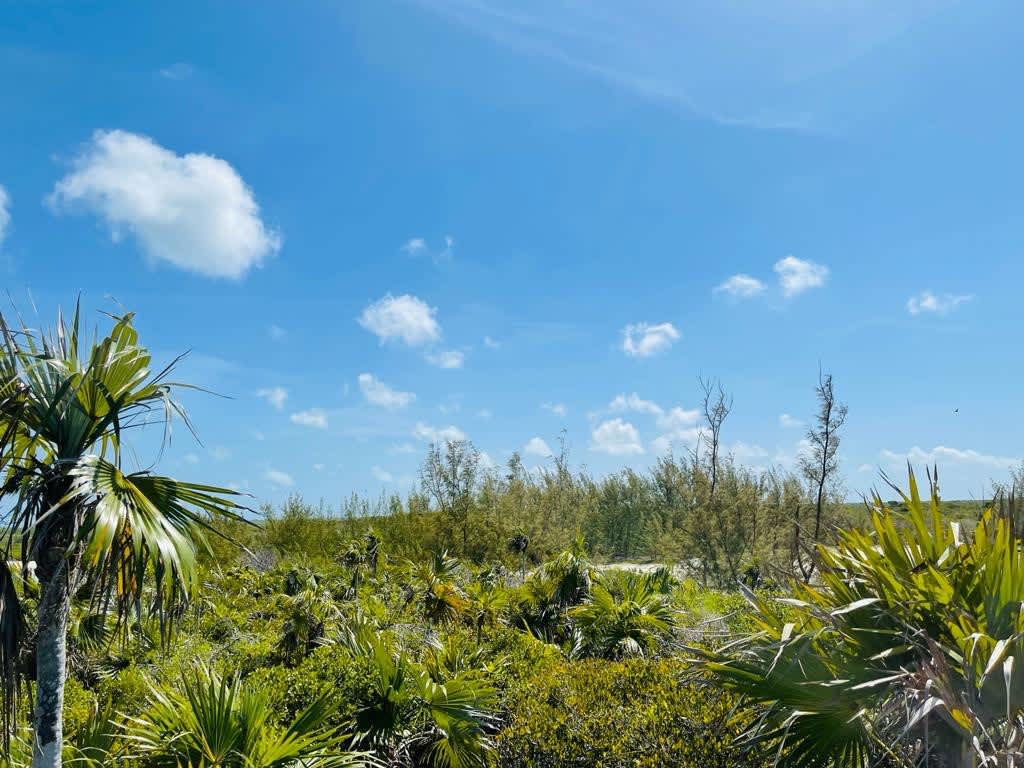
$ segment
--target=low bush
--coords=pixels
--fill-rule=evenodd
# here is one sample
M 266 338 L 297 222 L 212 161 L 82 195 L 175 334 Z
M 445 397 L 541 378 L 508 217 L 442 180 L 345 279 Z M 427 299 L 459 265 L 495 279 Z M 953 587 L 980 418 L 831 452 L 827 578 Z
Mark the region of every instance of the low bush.
M 634 659 L 617 663 L 598 660 L 567 661 L 546 654 L 530 674 L 524 666 L 518 679 L 511 681 L 504 693 L 505 725 L 497 737 L 498 763 L 503 768 L 553 768 L 567 766 L 603 768 L 728 768 L 769 764 L 741 751 L 733 741 L 743 729 L 746 723 L 734 721 L 734 696 L 705 686 L 693 677 L 689 665 L 677 659 Z

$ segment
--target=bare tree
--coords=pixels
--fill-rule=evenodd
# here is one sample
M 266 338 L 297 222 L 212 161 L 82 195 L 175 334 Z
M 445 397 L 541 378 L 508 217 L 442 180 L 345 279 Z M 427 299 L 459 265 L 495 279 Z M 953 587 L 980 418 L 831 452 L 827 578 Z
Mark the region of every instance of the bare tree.
M 709 500 L 713 500 L 717 486 L 721 443 L 721 431 L 725 420 L 731 411 L 733 404 L 732 396 L 726 394 L 720 382 L 716 380 L 701 378 L 697 379 L 704 394 L 703 407 L 705 422 L 707 430 L 701 436 L 701 441 L 708 451 L 707 461 L 710 478 Z
M 837 454 L 840 443 L 840 432 L 847 415 L 847 406 L 836 400 L 832 375 L 819 373 L 819 381 L 816 389 L 818 412 L 806 436 L 811 448 L 800 458 L 800 468 L 809 484 L 815 507 L 815 515 L 812 544 L 820 541 L 824 508 L 828 492 L 835 484 L 838 472 L 839 462 Z M 814 569 L 813 561 L 806 568 L 801 560 L 800 567 L 805 579 L 809 578 Z M 797 556 L 799 561 L 799 519 L 797 515 L 795 535 L 797 539 Z

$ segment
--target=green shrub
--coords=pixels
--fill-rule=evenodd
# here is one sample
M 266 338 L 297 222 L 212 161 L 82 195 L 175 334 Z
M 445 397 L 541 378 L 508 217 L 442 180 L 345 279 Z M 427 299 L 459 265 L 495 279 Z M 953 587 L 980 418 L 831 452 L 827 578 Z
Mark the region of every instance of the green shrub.
M 569 662 L 546 656 L 539 666 L 510 685 L 505 692 L 505 726 L 497 738 L 499 765 L 505 768 L 554 768 L 564 766 L 612 768 L 731 768 L 762 765 L 735 747 L 734 738 L 743 728 L 743 724 L 733 722 L 734 697 L 687 680 L 690 670 L 682 661 L 636 659 L 623 662 L 592 660 Z
M 372 685 L 372 669 L 369 660 L 351 657 L 341 646 L 329 645 L 317 649 L 295 667 L 271 666 L 258 669 L 246 679 L 246 684 L 253 689 L 264 691 L 280 723 L 290 722 L 297 714 L 306 708 L 324 691 L 330 691 L 339 705 L 332 715 L 330 725 L 347 726 L 352 720 L 359 705 L 369 699 Z

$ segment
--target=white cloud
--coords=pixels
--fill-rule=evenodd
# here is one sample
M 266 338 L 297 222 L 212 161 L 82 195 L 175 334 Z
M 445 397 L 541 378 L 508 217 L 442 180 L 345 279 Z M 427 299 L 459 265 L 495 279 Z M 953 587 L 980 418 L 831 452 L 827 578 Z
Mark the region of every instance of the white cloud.
M 392 474 L 378 466 L 374 465 L 371 469 L 371 472 L 375 479 L 384 483 L 389 483 L 393 482 L 394 478 Z
M 318 472 L 323 471 L 324 467 L 326 466 L 322 463 L 315 463 L 311 466 L 313 470 Z
M 291 414 L 290 419 L 293 423 L 318 429 L 328 429 L 328 418 L 327 414 L 323 409 L 317 408 L 312 408 L 307 410 L 296 412 Z
M 0 245 L 2 245 L 6 232 L 11 220 L 10 210 L 11 204 L 9 195 L 4 187 L 0 184 Z
M 443 251 L 435 257 L 435 261 L 451 261 L 454 256 L 454 245 L 455 241 L 453 237 L 447 234 L 444 238 L 445 246 Z
M 177 81 L 183 80 L 191 76 L 194 71 L 192 66 L 184 62 L 177 62 L 167 67 L 161 68 L 159 71 L 160 76 L 166 79 Z
M 730 447 L 729 451 L 735 458 L 740 460 L 747 459 L 768 457 L 769 451 L 757 444 L 746 443 L 742 441 L 737 441 Z
M 458 369 L 463 367 L 465 355 L 462 351 L 456 350 L 442 350 L 437 352 L 427 354 L 426 358 L 428 362 L 437 367 L 444 369 Z
M 660 417 L 663 413 L 663 409 L 654 402 L 641 399 L 635 391 L 629 395 L 619 394 L 609 403 L 608 409 L 613 412 L 633 412 L 644 413 Z
M 412 443 L 405 442 L 393 446 L 388 452 L 395 454 L 413 454 L 417 452 L 416 448 Z
M 287 337 L 287 331 L 283 328 L 275 324 L 271 324 L 268 329 L 268 333 L 271 339 L 279 342 L 284 341 Z
M 265 478 L 273 485 L 278 486 L 289 487 L 293 485 L 293 478 L 288 474 L 282 471 L 271 468 L 266 471 Z
M 197 465 L 200 461 L 199 456 L 194 453 L 188 453 L 182 458 L 186 463 L 192 465 Z
M 567 415 L 567 406 L 562 403 L 542 403 L 541 408 L 550 412 L 558 416 L 563 417 Z
M 484 336 L 483 341 L 484 346 L 490 349 L 496 349 L 500 348 L 501 344 L 489 336 Z
M 493 416 L 492 412 L 488 409 L 484 408 L 485 409 L 480 409 L 477 413 L 478 418 L 485 420 L 490 420 Z
M 408 294 L 396 297 L 388 294 L 382 298 L 366 307 L 357 321 L 361 326 L 378 336 L 381 342 L 399 340 L 409 346 L 417 346 L 438 341 L 441 336 L 441 329 L 434 316 L 437 310 L 416 297 Z
M 211 155 L 191 153 L 180 156 L 141 135 L 118 130 L 97 132 L 73 163 L 73 171 L 58 182 L 48 200 L 55 209 L 83 207 L 105 220 L 115 241 L 119 241 L 127 234 L 134 236 L 150 263 L 164 262 L 205 276 L 239 279 L 279 250 L 282 241 L 278 233 L 265 227 L 251 190 L 229 163 Z
M 223 461 L 228 459 L 231 455 L 230 450 L 223 446 L 214 446 L 209 450 L 209 454 L 215 461 Z
M 929 290 L 925 290 L 907 300 L 907 310 L 912 315 L 917 315 L 923 313 L 932 313 L 942 315 L 950 313 L 960 305 L 973 299 L 973 295 L 956 295 L 950 294 L 936 295 Z
M 778 420 L 780 426 L 786 428 L 798 428 L 804 425 L 802 421 L 788 413 L 781 413 Z
M 765 284 L 760 280 L 751 276 L 740 273 L 732 276 L 719 285 L 714 288 L 713 293 L 726 293 L 735 298 L 750 298 L 765 292 Z
M 656 324 L 640 323 L 627 325 L 623 330 L 623 338 L 622 349 L 628 355 L 634 357 L 648 357 L 667 350 L 674 342 L 680 338 L 680 333 L 670 322 Z
M 874 467 L 871 465 L 866 463 L 860 465 L 857 470 L 859 474 L 860 473 L 870 472 L 874 470 Z
M 1018 457 L 1003 457 L 981 453 L 972 449 L 958 449 L 940 445 L 926 451 L 918 446 L 912 447 L 908 452 L 901 453 L 886 449 L 880 453 L 882 459 L 891 463 L 902 463 L 909 460 L 913 463 L 942 464 L 948 463 L 971 464 L 1007 469 L 1020 464 L 1022 459 Z
M 541 437 L 532 437 L 523 448 L 524 455 L 534 455 L 546 458 L 552 456 L 553 453 L 549 445 Z
M 256 391 L 256 395 L 264 399 L 277 410 L 282 409 L 288 397 L 288 393 L 286 389 L 279 386 L 268 388 Z
M 427 245 L 425 239 L 421 237 L 413 237 L 408 240 L 402 245 L 400 250 L 410 255 L 414 255 L 423 251 L 427 248 Z
M 395 390 L 369 373 L 361 373 L 358 377 L 359 387 L 366 401 L 374 405 L 391 409 L 404 408 L 413 402 L 417 398 L 414 393 Z
M 637 429 L 633 425 L 617 417 L 603 422 L 593 429 L 590 446 L 591 450 L 612 455 L 639 454 L 644 452 Z
M 670 409 L 666 412 L 659 415 L 656 421 L 658 427 L 663 430 L 667 430 L 673 432 L 682 432 L 691 428 L 695 425 L 700 415 L 699 411 L 695 409 L 688 410 L 677 406 Z
M 413 436 L 423 441 L 433 443 L 443 443 L 461 441 L 466 440 L 465 432 L 454 426 L 434 427 L 418 421 L 413 432 Z
M 808 260 L 802 260 L 790 255 L 776 262 L 773 268 L 778 275 L 780 286 L 785 297 L 793 297 L 810 289 L 824 285 L 830 272 L 827 267 Z

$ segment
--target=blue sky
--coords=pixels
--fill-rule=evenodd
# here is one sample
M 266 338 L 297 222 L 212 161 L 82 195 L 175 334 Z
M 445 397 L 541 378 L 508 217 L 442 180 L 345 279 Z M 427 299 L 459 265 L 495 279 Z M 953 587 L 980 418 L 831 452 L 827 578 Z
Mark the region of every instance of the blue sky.
M 335 504 L 349 493 L 408 488 L 429 440 L 465 435 L 498 464 L 516 449 L 540 466 L 564 427 L 574 463 L 598 473 L 650 465 L 669 444 L 682 451 L 693 440 L 698 375 L 718 377 L 736 398 L 725 442 L 750 465 L 792 464 L 813 404 L 818 365 L 831 372 L 850 411 L 842 453 L 846 488 L 855 496 L 906 460 L 939 462 L 946 496 L 979 497 L 1024 454 L 1015 432 L 1022 422 L 1018 300 L 1024 271 L 1023 103 L 1019 97 L 1021 5 L 1010 2 L 634 2 L 512 2 L 508 0 L 378 0 L 346 3 L 7 4 L 0 20 L 0 266 L 6 287 L 25 310 L 30 292 L 44 319 L 80 294 L 89 311 L 126 306 L 161 359 L 191 349 L 180 376 L 232 397 L 184 397 L 200 429 L 201 446 L 178 429 L 162 470 L 248 489 L 263 501 L 297 492 Z

